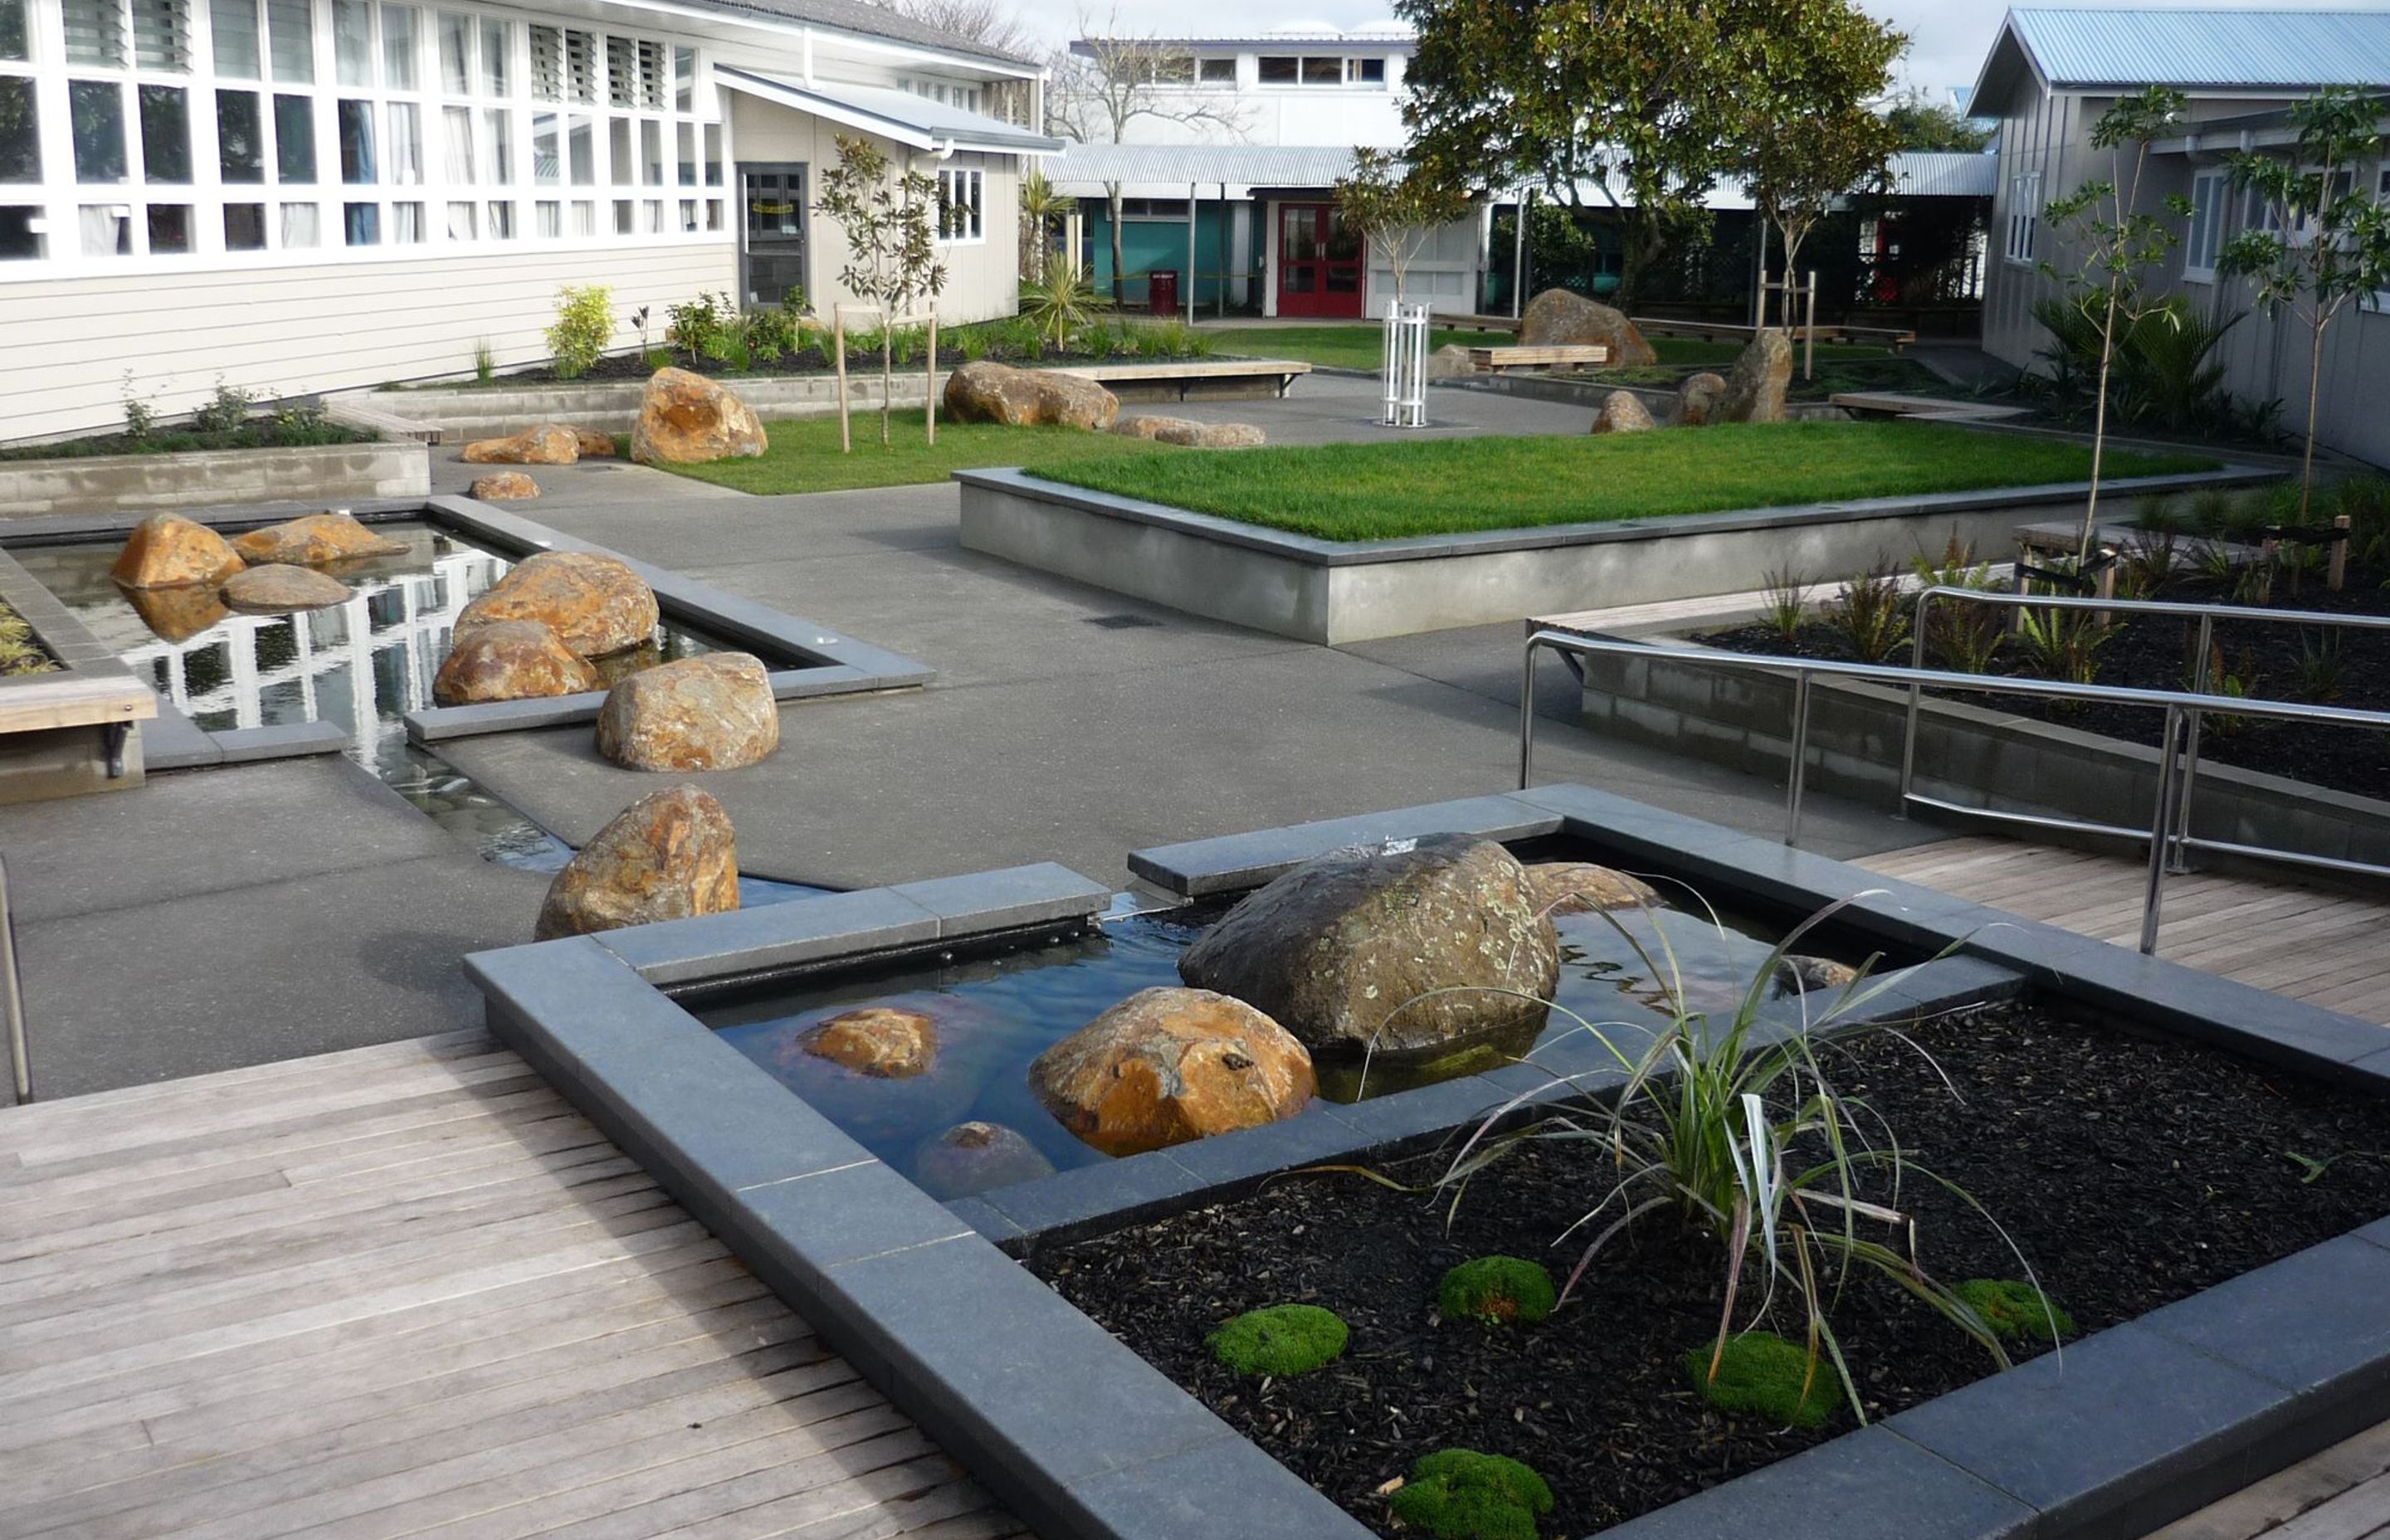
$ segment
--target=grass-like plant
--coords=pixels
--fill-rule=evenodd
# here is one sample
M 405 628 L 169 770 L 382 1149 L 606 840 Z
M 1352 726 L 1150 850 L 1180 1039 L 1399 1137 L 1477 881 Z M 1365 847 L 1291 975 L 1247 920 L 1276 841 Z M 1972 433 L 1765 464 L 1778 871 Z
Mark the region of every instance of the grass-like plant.
M 1910 633 L 1909 605 L 1903 593 L 1900 579 L 1895 573 L 1858 572 L 1846 579 L 1824 611 L 1824 620 L 1863 662 L 1882 662 L 1908 639 Z
M 2299 636 L 2299 655 L 2296 666 L 2298 681 L 2297 689 L 2300 699 L 2319 704 L 2339 698 L 2345 664 L 2342 632 L 2335 630 L 2312 630 L 2302 628 Z
M 2184 565 L 2175 533 L 2170 530 L 2162 531 L 2144 525 L 2152 532 L 2127 540 L 2120 553 L 2117 587 L 2120 597 L 2130 598 L 2153 598 L 2173 582 Z
M 2004 638 L 2002 614 L 1985 605 L 1946 599 L 1924 610 L 1928 660 L 1952 671 L 1976 674 L 1986 673 Z M 1974 551 L 1953 531 L 1938 561 L 1918 555 L 1911 561 L 1921 585 L 1961 588 L 1978 593 L 1996 589 L 1990 561 L 1977 559 Z
M 1093 322 L 1099 304 L 1094 289 L 1064 263 L 1048 263 L 1042 276 L 1022 285 L 1019 296 L 1019 315 L 1038 345 L 1060 352 L 1068 348 L 1072 337 Z
M 1562 1303 L 1613 1242 L 1639 1227 L 1670 1224 L 1717 1246 L 1724 1277 L 1717 1331 L 1703 1375 L 1719 1375 L 1745 1292 L 1755 1290 L 1754 1323 L 1782 1307 L 1795 1318 L 1811 1373 L 1831 1372 L 1861 1421 L 1866 1415 L 1829 1314 L 1854 1274 L 1873 1273 L 1937 1311 L 2005 1367 L 2009 1360 L 1998 1336 L 1977 1312 L 1923 1266 L 1914 1217 L 1899 1206 L 1906 1185 L 1922 1181 L 1947 1190 L 1999 1228 L 1965 1190 L 1920 1166 L 1865 1097 L 1843 1088 L 1828 1066 L 1841 1050 L 1827 1030 L 1893 1035 L 1932 1064 L 1931 1055 L 1894 1025 L 1858 1023 L 1858 1013 L 1886 987 L 1863 966 L 1838 994 L 1802 993 L 1790 1030 L 1763 1033 L 1761 1014 L 1783 963 L 1808 935 L 1864 893 L 1826 907 L 1790 930 L 1757 969 L 1730 1018 L 1686 1009 L 1681 972 L 1664 930 L 1659 936 L 1664 967 L 1615 918 L 1603 912 L 1679 1007 L 1639 1050 L 1629 1046 L 1627 1023 L 1595 1023 L 1555 1005 L 1552 1012 L 1591 1037 L 1625 1075 L 1612 1099 L 1568 1106 L 1522 1128 L 1504 1131 L 1515 1111 L 1553 1086 L 1524 1090 L 1486 1116 L 1439 1178 L 1457 1208 L 1474 1179 L 1531 1143 L 1586 1144 L 1601 1153 L 1612 1174 L 1594 1202 L 1561 1238 L 1588 1236 L 1561 1292 Z
M 1807 584 L 1791 569 L 1771 569 L 1763 573 L 1761 620 L 1788 647 L 1795 643 L 1806 619 L 1805 598 Z
M 2100 653 L 2122 629 L 2113 622 L 2103 622 L 2100 611 L 2052 607 L 2024 606 L 2015 610 L 2017 642 L 2031 671 L 2041 677 L 2076 684 L 2089 684 L 2097 679 Z

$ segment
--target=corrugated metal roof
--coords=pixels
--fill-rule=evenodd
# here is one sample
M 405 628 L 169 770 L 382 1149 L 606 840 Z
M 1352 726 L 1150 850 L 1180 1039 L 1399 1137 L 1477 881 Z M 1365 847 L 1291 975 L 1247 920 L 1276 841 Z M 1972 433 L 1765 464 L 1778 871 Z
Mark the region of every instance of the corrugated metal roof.
M 1034 67 L 1038 61 L 1010 54 L 907 17 L 889 7 L 861 0 L 688 0 L 699 8 L 732 14 L 744 13 L 777 20 L 807 23 L 1017 67 Z
M 2326 85 L 2390 85 L 2390 12 L 2341 10 L 2029 9 L 2011 10 L 1986 60 L 1972 105 L 1980 114 L 2004 111 L 2016 89 L 2035 75 L 2058 89 L 2081 89 L 2165 84 L 2186 89 L 2296 91 Z
M 1992 197 L 1998 188 L 1998 156 L 1985 153 L 1908 151 L 1895 156 L 1889 167 L 1894 193 L 1912 197 Z
M 1046 173 L 1059 189 L 1075 196 L 1092 196 L 1111 182 L 1174 185 L 1227 183 L 1232 188 L 1270 187 L 1327 187 L 1352 172 L 1354 152 L 1350 147 L 1298 147 L 1230 144 L 1215 145 L 1073 144 L 1045 166 Z
M 843 84 L 809 86 L 799 81 L 717 64 L 715 73 L 722 84 L 757 97 L 882 135 L 918 148 L 935 149 L 944 146 L 972 150 L 1048 154 L 1060 149 L 1063 143 L 999 120 L 892 88 Z

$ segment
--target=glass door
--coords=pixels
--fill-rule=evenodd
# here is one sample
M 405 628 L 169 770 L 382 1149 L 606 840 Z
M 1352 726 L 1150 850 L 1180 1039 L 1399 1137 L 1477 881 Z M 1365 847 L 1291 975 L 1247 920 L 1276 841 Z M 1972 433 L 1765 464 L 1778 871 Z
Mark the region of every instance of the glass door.
M 1357 233 L 1350 230 L 1334 205 L 1289 203 L 1279 205 L 1278 313 L 1282 315 L 1357 318 L 1364 314 L 1365 243 Z
M 741 164 L 739 168 L 742 209 L 741 260 L 743 303 L 750 309 L 777 305 L 793 297 L 803 299 L 806 280 L 805 198 L 806 167 L 802 164 Z

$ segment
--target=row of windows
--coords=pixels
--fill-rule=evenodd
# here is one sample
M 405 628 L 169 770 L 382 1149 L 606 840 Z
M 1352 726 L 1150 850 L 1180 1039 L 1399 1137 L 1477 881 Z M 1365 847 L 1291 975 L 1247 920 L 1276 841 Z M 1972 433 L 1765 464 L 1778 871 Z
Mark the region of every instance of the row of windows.
M 297 202 L 225 202 L 220 207 L 222 250 L 228 252 L 316 249 L 330 244 L 362 247 L 421 245 L 430 240 L 430 220 L 439 219 L 449 242 L 516 238 L 522 204 L 511 199 L 425 201 L 402 199 L 390 201 Z M 725 227 L 724 199 L 534 200 L 528 205 L 533 235 L 542 239 L 589 238 L 604 233 L 623 236 L 719 232 Z M 200 209 L 191 204 L 83 204 L 76 208 L 75 248 L 85 256 L 186 255 L 199 250 Z M 0 204 L 0 257 L 38 255 L 42 233 L 32 227 L 37 209 Z M 338 238 L 326 237 L 328 206 Z
M 983 172 L 977 169 L 946 167 L 938 172 L 938 210 L 935 239 L 942 244 L 976 244 L 983 238 Z
M 2228 236 L 2232 206 L 2229 171 L 2217 167 L 2195 172 L 2191 182 L 2190 216 L 2181 247 L 2184 276 L 2191 281 L 2211 282 L 2216 278 L 2218 260 Z M 2005 256 L 2012 263 L 2028 264 L 2036 260 L 2041 198 L 2041 173 L 2025 172 L 2011 178 Z M 2281 228 L 2280 212 L 2253 188 L 2246 197 L 2242 227 L 2279 233 Z M 2358 183 L 2354 170 L 2335 173 L 2331 193 L 2334 201 L 2351 196 Z M 2372 193 L 2378 200 L 2390 204 L 2390 161 L 2376 168 Z M 2294 242 L 2311 237 L 2312 220 L 2303 213 L 2295 222 L 2290 237 Z
M 1258 83 L 1265 87 L 1321 86 L 1383 88 L 1388 81 L 1388 62 L 1383 55 L 1357 56 L 1260 55 L 1256 60 Z M 1239 82 L 1239 61 L 1236 56 L 1208 56 L 1165 53 L 1151 58 L 1144 71 L 1153 84 L 1235 86 Z

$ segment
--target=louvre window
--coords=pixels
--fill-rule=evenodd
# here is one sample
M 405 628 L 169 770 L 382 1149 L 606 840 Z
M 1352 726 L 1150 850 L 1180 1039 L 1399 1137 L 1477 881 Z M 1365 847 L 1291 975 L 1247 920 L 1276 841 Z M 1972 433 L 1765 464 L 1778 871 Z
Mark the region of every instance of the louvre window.
M 671 94 L 669 55 L 663 44 L 649 40 L 640 40 L 636 49 L 638 96 L 637 106 L 653 110 L 666 109 Z
M 72 64 L 115 68 L 122 68 L 126 61 L 123 17 L 118 0 L 62 0 L 66 59 Z
M 608 99 L 611 106 L 629 109 L 638 104 L 635 43 L 631 38 L 610 35 L 607 40 Z
M 384 62 L 383 83 L 391 89 L 412 91 L 418 88 L 417 12 L 410 6 L 383 6 L 381 9 Z
M 535 25 L 529 29 L 531 95 L 537 100 L 559 101 L 563 100 L 562 49 L 561 32 L 556 28 Z
M 135 62 L 139 69 L 172 72 L 186 72 L 190 69 L 189 18 L 186 0 L 133 0 L 131 8 Z
M 218 76 L 248 80 L 260 79 L 262 59 L 259 18 L 255 0 L 212 0 L 210 15 L 214 71 Z
M 279 83 L 310 83 L 315 79 L 313 13 L 308 0 L 266 0 L 270 59 L 274 80 Z
M 502 97 L 511 94 L 513 27 L 508 22 L 485 19 L 482 26 L 481 62 L 482 90 L 484 95 Z
M 674 51 L 675 109 L 682 112 L 691 112 L 694 108 L 696 64 L 695 49 L 677 46 Z
M 373 83 L 373 60 L 371 55 L 371 7 L 362 0 L 333 0 L 332 16 L 337 83 L 348 85 L 369 85 Z

